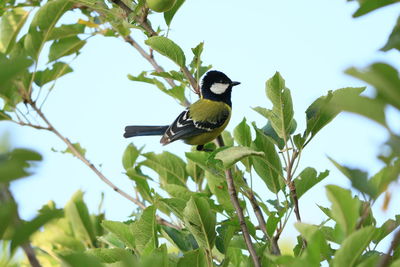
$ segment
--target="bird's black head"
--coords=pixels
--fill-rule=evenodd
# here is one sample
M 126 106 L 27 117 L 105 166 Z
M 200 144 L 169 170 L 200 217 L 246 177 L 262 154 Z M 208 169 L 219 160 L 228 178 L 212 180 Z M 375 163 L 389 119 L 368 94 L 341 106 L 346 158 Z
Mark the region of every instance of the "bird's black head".
M 203 98 L 218 101 L 222 101 L 226 103 L 230 106 L 232 106 L 231 99 L 231 95 L 232 87 L 241 83 L 239 82 L 234 82 L 223 73 L 215 70 L 210 70 L 212 71 L 207 72 L 205 76 L 203 77 L 201 85 L 201 91 Z

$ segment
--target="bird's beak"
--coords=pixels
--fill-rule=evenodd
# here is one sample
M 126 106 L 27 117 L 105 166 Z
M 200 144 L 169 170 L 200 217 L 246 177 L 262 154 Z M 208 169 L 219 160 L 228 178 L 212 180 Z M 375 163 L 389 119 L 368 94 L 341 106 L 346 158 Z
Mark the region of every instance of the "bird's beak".
M 233 81 L 232 80 L 231 85 L 234 86 L 241 84 L 239 83 L 241 82 Z

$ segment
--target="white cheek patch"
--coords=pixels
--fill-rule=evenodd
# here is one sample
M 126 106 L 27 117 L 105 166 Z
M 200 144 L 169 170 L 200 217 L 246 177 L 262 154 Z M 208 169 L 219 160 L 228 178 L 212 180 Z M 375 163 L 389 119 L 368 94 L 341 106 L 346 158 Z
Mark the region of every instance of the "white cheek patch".
M 212 84 L 212 85 L 210 89 L 214 94 L 222 94 L 226 91 L 229 86 L 229 84 L 223 83 L 216 83 Z

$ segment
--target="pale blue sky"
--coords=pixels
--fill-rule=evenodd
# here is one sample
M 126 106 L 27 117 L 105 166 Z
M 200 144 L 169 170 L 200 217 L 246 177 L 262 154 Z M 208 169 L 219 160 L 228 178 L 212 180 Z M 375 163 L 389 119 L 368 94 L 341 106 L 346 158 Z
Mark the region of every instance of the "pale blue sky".
M 344 69 L 353 66 L 363 67 L 374 61 L 386 61 L 400 68 L 398 52 L 381 53 L 377 50 L 383 46 L 395 23 L 400 10 L 400 6 L 390 6 L 357 19 L 350 17 L 358 5 L 341 0 L 303 0 L 270 1 L 205 0 L 186 2 L 173 20 L 169 36 L 184 49 L 187 58 L 191 59 L 191 48 L 204 41 L 203 61 L 224 72 L 233 80 L 242 82 L 233 92 L 233 115 L 227 130 L 232 130 L 246 116 L 249 122 L 255 121 L 260 126 L 265 124 L 265 120 L 250 108 L 256 106 L 271 106 L 264 93 L 264 82 L 277 71 L 281 73 L 292 93 L 298 129 L 303 131 L 305 123 L 305 110 L 315 99 L 330 90 L 350 86 L 364 86 L 361 82 L 343 74 Z M 87 157 L 102 170 L 107 177 L 124 190 L 133 193 L 132 184 L 123 173 L 121 158 L 125 147 L 132 141 L 138 146 L 146 145 L 145 151 L 157 151 L 168 150 L 182 156 L 190 147 L 178 142 L 162 148 L 157 137 L 145 137 L 126 140 L 122 136 L 124 126 L 130 124 L 170 124 L 182 109 L 174 100 L 148 85 L 129 81 L 126 74 L 138 74 L 143 70 L 152 70 L 151 66 L 131 47 L 120 39 L 99 37 L 90 38 L 81 55 L 71 64 L 75 71 L 59 80 L 43 109 L 56 128 L 74 142 L 79 141 L 87 151 Z M 51 147 L 61 151 L 66 147 L 52 134 L 6 123 L 0 123 L 0 132 L 9 132 L 13 146 L 31 148 L 43 153 L 44 161 L 37 170 L 37 174 L 29 178 L 13 183 L 12 189 L 20 205 L 20 212 L 25 219 L 33 216 L 38 208 L 52 198 L 61 207 L 78 188 L 85 191 L 85 199 L 92 211 L 96 211 L 101 192 L 105 192 L 104 208 L 108 219 L 124 221 L 133 209 L 132 204 L 116 193 L 98 179 L 96 175 L 78 160 L 69 155 L 52 152 Z M 299 171 L 308 166 L 315 167 L 318 171 L 331 170 L 331 174 L 323 184 L 338 184 L 348 187 L 348 180 L 338 173 L 327 159 L 327 155 L 344 164 L 363 168 L 371 173 L 377 171 L 381 165 L 376 159 L 380 144 L 386 139 L 386 133 L 375 124 L 355 115 L 343 114 L 319 133 L 304 153 Z M 315 204 L 329 206 L 322 184 L 306 194 L 300 201 L 303 220 L 310 223 L 319 223 L 323 216 Z M 400 211 L 392 202 L 390 212 L 381 213 L 379 200 L 377 206 L 379 222 Z M 260 195 L 266 199 L 271 196 L 259 180 L 255 178 L 254 184 Z M 167 60 L 156 54 L 156 59 L 167 69 L 177 69 Z M 151 15 L 154 27 L 157 21 L 165 29 L 161 14 Z M 143 40 L 139 32 L 134 32 L 133 37 Z M 71 16 L 66 19 L 77 20 Z M 370 88 L 366 93 L 371 94 Z

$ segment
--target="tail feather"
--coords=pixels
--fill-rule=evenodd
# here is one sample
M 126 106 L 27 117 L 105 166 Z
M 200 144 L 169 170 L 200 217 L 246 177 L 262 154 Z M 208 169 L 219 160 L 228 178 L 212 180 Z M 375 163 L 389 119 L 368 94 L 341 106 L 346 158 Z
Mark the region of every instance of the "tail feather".
M 127 138 L 137 136 L 145 136 L 160 135 L 164 135 L 165 131 L 167 130 L 169 126 L 126 126 L 125 129 L 124 137 Z

